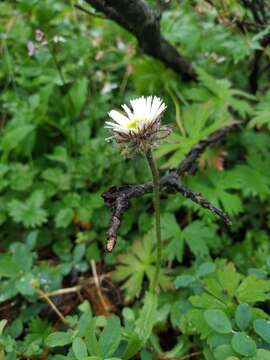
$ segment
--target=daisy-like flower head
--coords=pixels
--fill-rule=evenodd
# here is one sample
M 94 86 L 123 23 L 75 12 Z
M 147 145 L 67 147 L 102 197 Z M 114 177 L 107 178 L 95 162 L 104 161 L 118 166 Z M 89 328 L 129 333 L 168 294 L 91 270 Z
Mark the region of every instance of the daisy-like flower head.
M 126 105 L 122 105 L 124 113 L 112 109 L 108 114 L 113 121 L 107 121 L 105 127 L 110 129 L 112 135 L 110 139 L 114 139 L 116 143 L 121 144 L 124 146 L 130 147 L 136 150 L 145 150 L 155 144 L 156 140 L 166 136 L 169 132 L 169 128 L 161 126 L 161 117 L 166 107 L 165 103 L 160 98 L 151 96 L 147 97 L 141 97 L 136 99 L 130 100 L 131 108 Z

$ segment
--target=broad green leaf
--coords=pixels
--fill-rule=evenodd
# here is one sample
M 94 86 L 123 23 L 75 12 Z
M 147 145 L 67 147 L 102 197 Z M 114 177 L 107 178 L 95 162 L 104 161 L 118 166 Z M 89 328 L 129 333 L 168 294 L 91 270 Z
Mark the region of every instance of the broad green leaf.
M 105 327 L 101 333 L 99 340 L 99 346 L 101 353 L 104 358 L 107 358 L 112 355 L 116 350 L 119 345 L 121 338 L 121 332 L 120 319 L 115 316 L 111 316 L 113 317 L 109 318 Z
M 256 344 L 251 337 L 249 337 L 246 333 L 240 332 L 238 333 L 234 333 L 232 340 L 232 343 L 231 343 L 234 350 L 239 354 L 245 356 L 252 356 L 255 354 L 256 350 Z
M 217 274 L 219 282 L 226 291 L 230 296 L 234 296 L 236 290 L 238 286 L 241 279 L 241 275 L 236 271 L 235 267 L 232 263 L 228 263 L 224 268 L 220 269 L 217 270 Z
M 61 208 L 57 213 L 55 217 L 55 223 L 57 228 L 66 228 L 72 221 L 74 215 L 74 211 L 70 208 Z
M 253 324 L 254 329 L 257 334 L 265 341 L 268 343 L 270 343 L 270 322 L 269 320 L 261 319 L 256 319 Z
M 209 251 L 207 243 L 211 239 L 213 240 L 215 235 L 212 229 L 206 226 L 203 222 L 199 221 L 194 221 L 182 230 L 181 237 L 185 240 L 193 254 L 196 256 L 204 256 L 208 255 Z
M 27 273 L 22 276 L 16 281 L 16 289 L 23 295 L 28 296 L 32 296 L 36 294 L 35 286 L 36 288 L 39 284 L 39 280 L 31 273 Z
M 152 329 L 156 321 L 157 301 L 157 295 L 151 292 L 147 292 L 144 299 L 144 304 L 137 323 L 136 330 L 136 331 L 142 339 L 146 342 L 150 336 L 152 332 Z
M 4 152 L 9 152 L 18 146 L 18 144 L 26 138 L 35 128 L 33 125 L 27 124 L 23 124 L 25 125 L 16 126 L 15 128 L 9 129 L 4 133 L 0 142 L 0 146 Z
M 138 297 L 141 291 L 144 277 L 145 275 L 151 283 L 155 272 L 155 250 L 154 245 L 149 235 L 146 235 L 142 241 L 135 240 L 131 249 L 127 254 L 121 254 L 118 258 L 120 265 L 117 266 L 116 270 L 112 272 L 112 278 L 116 281 L 121 281 L 126 280 L 122 286 L 122 288 L 126 290 L 126 300 L 130 300 L 136 297 Z M 171 284 L 169 275 L 171 271 L 166 268 L 162 268 L 160 273 L 159 282 L 160 286 L 164 289 L 170 288 Z
M 86 356 L 87 358 L 87 348 L 85 344 L 85 343 L 81 337 L 75 337 L 72 343 L 72 349 L 77 360 L 83 360 Z
M 229 319 L 225 313 L 221 310 L 215 309 L 209 309 L 211 310 L 206 310 L 204 313 L 204 317 L 208 325 L 215 331 L 221 334 L 224 334 L 229 333 L 232 331 L 232 327 Z
M 77 328 L 78 332 L 78 336 L 82 337 L 86 336 L 86 335 L 90 329 L 91 328 L 91 324 L 93 320 L 90 312 L 88 311 L 84 313 L 83 313 L 80 318 L 78 324 Z
M 144 340 L 140 338 L 138 334 L 136 333 L 134 333 L 129 337 L 127 346 L 124 353 L 123 358 L 124 360 L 132 358 L 135 355 L 142 349 L 144 344 Z
M 68 104 L 69 111 L 71 111 L 73 115 L 74 116 L 75 116 L 79 115 L 86 100 L 87 96 L 88 89 L 88 85 L 89 81 L 86 77 L 81 77 L 72 87 L 69 93 L 67 96 L 66 100 Z
M 214 351 L 214 353 L 213 353 L 216 360 L 226 360 L 232 356 L 236 354 L 235 353 L 230 344 L 225 344 L 218 346 Z
M 145 296 L 143 308 L 138 319 L 134 333 L 131 338 L 130 338 L 126 349 L 124 355 L 123 354 L 124 359 L 129 359 L 137 353 L 148 340 L 152 332 L 153 327 L 156 321 L 157 301 L 157 295 L 151 292 L 147 292 Z
M 263 349 L 257 349 L 256 355 L 253 357 L 249 359 L 251 360 L 269 360 L 270 358 L 270 351 Z
M 214 272 L 216 268 L 216 265 L 214 263 L 208 262 L 204 262 L 206 263 L 201 264 L 196 272 L 196 275 L 199 277 L 205 276 L 209 274 Z
M 85 336 L 85 341 L 87 348 L 89 354 L 97 357 L 101 356 L 101 350 L 99 346 L 99 344 L 97 340 L 95 330 L 96 328 L 94 319 L 91 320 L 93 321 L 91 321 L 87 332 Z
M 265 280 L 258 279 L 255 275 L 250 275 L 244 279 L 240 285 L 237 290 L 236 295 L 239 299 L 241 302 L 252 303 L 250 304 L 255 303 L 259 301 L 264 301 L 270 298 L 270 282 Z
M 3 255 L 0 255 L 0 276 L 5 277 L 12 278 L 17 277 L 20 273 L 21 269 L 20 268 L 12 258 L 12 257 L 7 254 Z
M 239 305 L 238 306 L 235 313 L 235 317 L 236 323 L 240 330 L 245 330 L 248 326 L 252 318 L 252 312 L 250 306 L 247 304 L 243 303 Z
M 175 281 L 175 285 L 177 289 L 182 287 L 186 287 L 193 283 L 197 279 L 193 276 L 189 275 L 181 275 L 183 276 L 178 276 Z
M 70 332 L 53 332 L 55 333 L 51 333 L 46 339 L 45 342 L 48 347 L 54 347 L 63 346 L 67 345 L 71 343 L 73 338 L 73 334 Z

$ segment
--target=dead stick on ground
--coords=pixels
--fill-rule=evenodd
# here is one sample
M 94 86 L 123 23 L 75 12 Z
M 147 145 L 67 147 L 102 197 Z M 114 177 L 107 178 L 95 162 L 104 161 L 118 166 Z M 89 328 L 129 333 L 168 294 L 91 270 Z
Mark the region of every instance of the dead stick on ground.
M 78 292 L 82 290 L 84 286 L 84 284 L 89 285 L 89 283 L 92 284 L 96 284 L 94 277 L 90 278 L 84 279 L 81 281 L 81 285 L 77 285 L 77 286 L 59 289 L 54 291 L 44 293 L 49 297 L 52 297 L 57 296 L 64 295 L 75 292 Z M 99 276 L 99 280 L 101 280 L 101 281 L 109 275 L 106 274 L 104 274 Z
M 203 354 L 201 351 L 197 351 L 197 352 L 190 353 L 186 355 L 182 356 L 184 357 L 177 358 L 175 357 L 169 359 L 171 360 L 187 360 L 197 356 L 199 356 Z M 167 359 L 166 354 L 167 353 L 161 353 L 160 356 L 160 360 L 165 360 Z
M 91 267 L 94 279 L 95 285 L 96 285 L 97 293 L 99 297 L 103 307 L 104 307 L 105 311 L 109 311 L 109 309 L 104 298 L 100 289 L 100 284 L 96 268 L 96 265 L 94 260 L 91 260 Z
M 47 295 L 45 296 L 52 297 L 62 295 L 68 294 L 71 293 L 80 291 L 82 289 L 82 285 L 77 285 L 77 286 L 66 288 L 59 289 L 54 291 L 45 293 Z
M 200 351 L 196 351 L 198 352 L 194 352 L 186 355 L 178 359 L 179 360 L 187 360 L 193 357 L 195 357 L 203 354 L 202 353 L 201 351 Z
M 68 328 L 73 329 L 73 326 L 68 322 L 60 311 L 53 302 L 48 296 L 47 294 L 40 289 L 36 289 L 36 290 L 41 297 L 45 300 L 58 316 L 61 320 Z

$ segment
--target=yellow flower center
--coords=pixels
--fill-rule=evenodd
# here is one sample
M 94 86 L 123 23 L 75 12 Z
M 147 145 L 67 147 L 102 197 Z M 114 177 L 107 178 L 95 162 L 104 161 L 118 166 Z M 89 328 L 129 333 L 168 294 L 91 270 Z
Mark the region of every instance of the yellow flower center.
M 127 128 L 130 129 L 136 129 L 137 127 L 138 119 L 134 118 L 134 119 L 130 121 L 127 125 Z

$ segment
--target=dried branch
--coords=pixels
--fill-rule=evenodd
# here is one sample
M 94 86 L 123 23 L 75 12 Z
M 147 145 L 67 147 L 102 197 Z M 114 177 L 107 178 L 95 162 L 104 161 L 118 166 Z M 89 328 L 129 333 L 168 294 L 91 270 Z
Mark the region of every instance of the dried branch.
M 180 192 L 185 197 L 191 200 L 200 206 L 207 209 L 219 217 L 227 224 L 231 224 L 231 221 L 226 213 L 212 205 L 211 203 L 200 194 L 192 191 L 182 184 L 181 178 L 184 174 L 193 173 L 196 161 L 207 147 L 211 146 L 223 139 L 226 134 L 235 126 L 233 124 L 215 132 L 206 139 L 201 141 L 193 147 L 179 166 L 168 174 L 164 175 L 160 180 L 160 190 L 168 190 L 171 192 Z M 122 217 L 127 208 L 128 208 L 130 199 L 142 196 L 153 191 L 153 186 L 151 182 L 143 184 L 135 185 L 128 185 L 110 188 L 107 192 L 104 192 L 102 196 L 106 204 L 110 208 L 111 214 L 111 218 L 109 230 L 107 236 L 107 250 L 112 251 L 115 245 L 117 237 L 117 233 L 120 226 Z
M 89 4 L 96 9 L 99 13 L 103 13 L 107 18 L 116 22 L 131 33 L 137 38 L 139 45 L 145 53 L 163 62 L 167 66 L 172 69 L 185 80 L 195 80 L 197 76 L 195 71 L 192 66 L 162 35 L 160 29 L 160 14 L 150 8 L 144 0 L 84 0 Z
M 207 199 L 203 197 L 201 193 L 195 192 L 194 192 L 189 189 L 183 184 L 180 182 L 176 181 L 174 185 L 174 190 L 179 192 L 185 197 L 191 200 L 203 208 L 210 210 L 213 213 L 223 219 L 224 222 L 228 225 L 232 225 L 232 222 L 226 213 L 212 205 Z
M 58 316 L 61 320 L 63 324 L 67 326 L 68 328 L 73 329 L 73 326 L 68 322 L 60 311 L 56 306 L 52 300 L 51 300 L 47 294 L 40 289 L 37 288 L 36 290 L 40 297 L 44 299 L 53 310 Z
M 91 260 L 91 267 L 94 279 L 95 285 L 97 290 L 97 294 L 104 309 L 106 313 L 109 313 L 110 309 L 110 308 L 106 302 L 102 294 L 102 292 L 100 286 L 100 281 L 97 273 L 95 261 L 93 260 Z
M 199 142 L 199 143 L 192 147 L 192 148 L 185 158 L 176 170 L 177 174 L 180 176 L 186 172 L 191 173 L 193 169 L 195 161 L 195 160 L 199 158 L 201 154 L 205 151 L 207 147 L 211 146 L 217 143 L 224 138 L 226 134 L 232 130 L 235 126 L 235 124 L 233 124 L 225 127 L 219 130 L 218 130 L 212 134 L 206 139 Z

